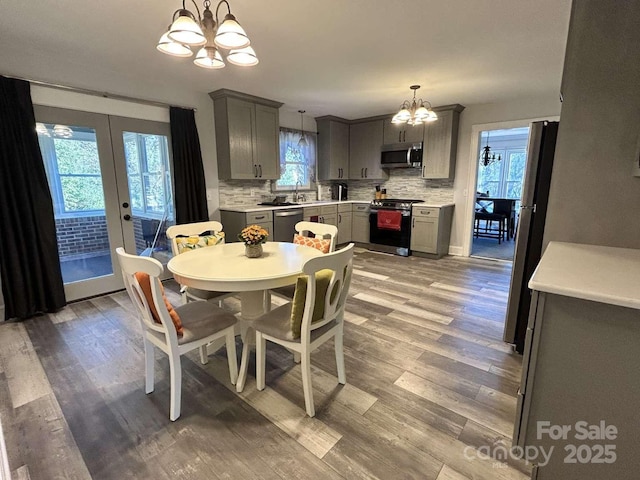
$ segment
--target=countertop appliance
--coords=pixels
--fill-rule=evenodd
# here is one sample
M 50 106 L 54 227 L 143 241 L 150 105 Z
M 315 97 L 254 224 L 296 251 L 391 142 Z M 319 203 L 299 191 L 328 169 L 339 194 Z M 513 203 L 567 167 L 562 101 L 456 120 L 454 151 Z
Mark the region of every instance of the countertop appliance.
M 422 168 L 423 145 L 421 141 L 418 143 L 404 143 L 383 145 L 381 149 L 381 168 Z
M 337 200 L 341 201 L 348 200 L 348 187 L 347 183 L 343 182 L 339 182 L 331 185 L 331 200 Z
M 273 214 L 274 222 L 274 231 L 272 240 L 278 242 L 292 242 L 295 232 L 295 225 L 299 222 L 303 220 L 303 208 L 293 208 L 291 209 L 274 210 Z
M 503 337 L 504 341 L 515 345 L 516 352 L 523 353 L 531 299 L 531 294 L 527 285 L 541 257 L 545 221 L 558 127 L 558 122 L 539 121 L 531 123 L 527 151 L 527 161 L 524 178 L 520 212 L 519 216 L 506 319 Z
M 421 202 L 424 200 L 406 199 L 381 199 L 373 200 L 370 204 L 369 223 L 370 227 L 370 249 L 405 256 L 410 256 L 411 214 L 412 204 Z

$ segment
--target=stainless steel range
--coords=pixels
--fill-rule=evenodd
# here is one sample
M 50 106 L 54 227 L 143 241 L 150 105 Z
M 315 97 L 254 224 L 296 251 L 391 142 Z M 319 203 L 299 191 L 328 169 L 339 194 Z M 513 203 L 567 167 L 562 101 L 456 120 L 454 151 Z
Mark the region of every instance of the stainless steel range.
M 411 214 L 411 209 L 413 204 L 423 202 L 423 200 L 409 199 L 386 199 L 382 200 L 373 200 L 370 205 L 370 213 L 369 217 L 370 231 L 370 249 L 405 256 L 410 256 Z

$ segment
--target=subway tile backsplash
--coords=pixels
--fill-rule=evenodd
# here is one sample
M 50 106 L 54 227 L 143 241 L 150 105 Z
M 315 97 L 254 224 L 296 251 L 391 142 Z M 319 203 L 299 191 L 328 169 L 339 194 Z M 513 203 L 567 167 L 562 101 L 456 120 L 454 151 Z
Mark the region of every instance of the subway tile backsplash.
M 390 177 L 386 180 L 353 180 L 347 181 L 349 189 L 348 194 L 350 200 L 373 200 L 375 193 L 375 186 L 378 185 L 387 190 L 387 198 L 403 198 L 420 199 L 437 202 L 452 202 L 454 197 L 453 180 L 427 180 L 420 178 L 420 169 L 397 169 L 390 171 Z M 220 180 L 219 185 L 220 207 L 240 205 L 255 205 L 269 198 L 273 199 L 276 194 L 271 192 L 271 181 Z M 325 181 L 320 183 L 321 191 L 321 200 L 331 200 L 330 186 L 333 182 Z M 316 190 L 300 192 L 305 194 L 308 200 L 317 200 Z M 288 194 L 286 199 L 292 201 L 292 195 Z

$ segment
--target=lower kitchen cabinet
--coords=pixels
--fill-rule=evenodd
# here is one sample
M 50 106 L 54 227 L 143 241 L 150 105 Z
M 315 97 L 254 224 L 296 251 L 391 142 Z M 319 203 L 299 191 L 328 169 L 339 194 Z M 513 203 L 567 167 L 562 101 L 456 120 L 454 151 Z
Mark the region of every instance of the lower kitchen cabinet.
M 240 212 L 221 210 L 221 221 L 225 235 L 225 243 L 241 241 L 237 238 L 242 229 L 249 225 L 258 225 L 265 229 L 269 234 L 269 239 L 272 239 L 273 229 L 273 210 L 268 210 L 253 212 Z
M 369 244 L 369 204 L 352 204 L 352 230 L 351 241 L 362 244 Z
M 413 206 L 412 211 L 412 223 L 410 247 L 411 251 L 415 253 L 422 253 L 436 256 L 439 258 L 448 254 L 453 212 L 453 204 L 439 207 L 427 207 Z
M 338 226 L 337 244 L 341 244 L 349 242 L 352 240 L 352 220 L 353 216 L 351 204 L 345 204 L 343 205 L 338 205 L 337 212 L 338 217 L 337 228 Z

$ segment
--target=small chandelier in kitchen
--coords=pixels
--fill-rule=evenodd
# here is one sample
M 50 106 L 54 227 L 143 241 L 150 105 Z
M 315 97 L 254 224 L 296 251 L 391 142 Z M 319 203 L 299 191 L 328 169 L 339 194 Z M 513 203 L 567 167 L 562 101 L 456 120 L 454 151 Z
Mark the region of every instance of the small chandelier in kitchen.
M 226 65 L 218 48 L 229 50 L 226 59 L 232 64 L 242 66 L 252 66 L 258 64 L 258 59 L 246 33 L 231 13 L 229 3 L 225 0 L 220 0 L 216 8 L 215 20 L 210 8 L 211 2 L 207 0 L 203 3 L 205 7 L 201 17 L 197 4 L 191 0 L 197 12 L 197 16 L 185 7 L 186 0 L 183 0 L 181 9 L 175 11 L 172 18 L 172 22 L 167 31 L 160 39 L 156 48 L 160 51 L 167 54 L 180 57 L 189 57 L 193 54 L 191 46 L 203 46 L 198 52 L 194 61 L 197 66 L 212 69 L 222 68 Z M 229 11 L 221 23 L 218 18 L 218 11 L 223 2 Z
M 481 164 L 485 167 L 492 163 L 496 161 L 501 161 L 501 156 L 499 153 L 496 157 L 495 153 L 491 152 L 491 149 L 489 145 L 489 136 L 490 132 L 487 130 L 487 142 L 486 146 L 482 148 L 482 151 L 480 159 Z
M 405 100 L 401 106 L 400 110 L 392 119 L 392 123 L 397 124 L 401 124 L 406 123 L 410 125 L 420 125 L 426 122 L 431 122 L 437 120 L 437 115 L 433 111 L 430 102 L 421 100 L 423 99 L 416 100 L 416 92 L 420 87 L 420 85 L 413 85 L 409 87 L 413 92 L 413 97 L 412 101 Z M 427 103 L 429 107 L 425 107 Z
M 301 136 L 298 142 L 298 146 L 300 147 L 304 147 L 308 146 L 308 143 L 306 139 L 304 134 L 303 123 L 303 114 L 307 111 L 303 110 L 298 110 L 301 116 Z

